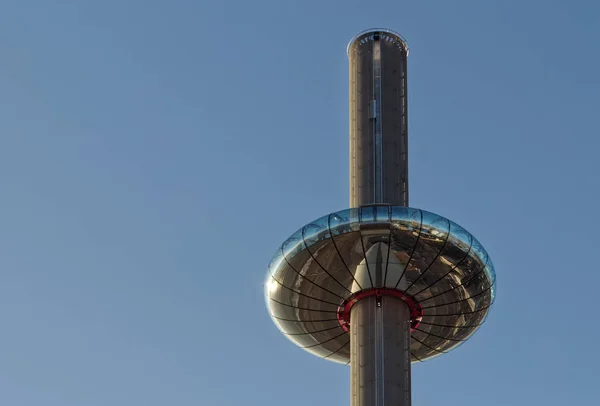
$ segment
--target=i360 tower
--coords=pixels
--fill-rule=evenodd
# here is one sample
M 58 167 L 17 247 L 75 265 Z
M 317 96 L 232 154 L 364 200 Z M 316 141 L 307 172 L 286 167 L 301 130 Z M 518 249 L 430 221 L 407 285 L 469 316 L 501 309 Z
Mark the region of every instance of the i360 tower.
M 351 406 L 409 406 L 411 402 L 411 363 L 423 361 L 448 352 L 466 341 L 484 321 L 494 300 L 495 274 L 493 264 L 483 246 L 464 228 L 437 214 L 408 207 L 407 44 L 399 34 L 385 29 L 374 29 L 360 33 L 352 39 L 347 48 L 350 65 L 350 208 L 326 215 L 302 227 L 283 243 L 270 262 L 265 287 L 266 301 L 271 317 L 282 333 L 303 349 L 325 359 L 350 365 L 351 383 Z

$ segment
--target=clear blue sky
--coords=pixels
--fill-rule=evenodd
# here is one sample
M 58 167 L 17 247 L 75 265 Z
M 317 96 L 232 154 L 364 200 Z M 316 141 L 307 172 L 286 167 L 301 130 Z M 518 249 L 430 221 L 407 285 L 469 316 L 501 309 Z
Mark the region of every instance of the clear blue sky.
M 401 32 L 409 42 L 410 168 L 411 205 L 448 216 L 476 235 L 493 257 L 498 277 L 497 300 L 486 324 L 468 343 L 448 355 L 413 367 L 414 406 L 447 405 L 598 405 L 599 350 L 597 236 L 599 191 L 598 118 L 600 111 L 600 7 L 597 1 L 538 0 L 304 1 L 179 0 L 79 1 L 4 0 L 0 6 L 0 400 L 1 406 L 348 405 L 349 368 L 312 357 L 282 337 L 265 312 L 262 289 L 265 268 L 275 248 L 297 228 L 326 213 L 348 207 L 348 122 L 346 42 L 358 31 L 380 25 Z

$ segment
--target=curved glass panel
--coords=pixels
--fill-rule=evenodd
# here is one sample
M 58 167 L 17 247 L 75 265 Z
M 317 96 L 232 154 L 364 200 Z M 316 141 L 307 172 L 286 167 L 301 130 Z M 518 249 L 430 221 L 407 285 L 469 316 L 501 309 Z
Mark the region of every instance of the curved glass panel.
M 412 286 L 431 265 L 436 259 L 445 245 L 447 240 L 450 226 L 449 221 L 442 217 L 426 211 L 422 211 L 423 217 L 420 234 L 415 248 L 409 261 L 405 274 L 407 286 L 397 286 L 402 290 L 406 290 Z
M 321 344 L 321 348 L 324 348 L 323 356 L 328 355 L 335 350 L 348 339 L 347 333 L 339 326 L 335 329 L 327 331 L 313 333 L 309 336 L 316 338 Z
M 300 308 L 296 306 L 286 305 L 283 304 L 270 299 L 269 307 L 271 311 L 271 314 L 274 319 L 285 319 L 289 320 L 296 319 L 300 321 L 315 319 L 317 320 L 332 317 L 337 317 L 337 308 L 334 310 L 313 310 Z
M 328 280 L 323 280 L 323 286 L 341 296 L 348 297 L 351 293 L 351 289 L 354 279 L 353 275 L 346 266 L 342 260 L 331 238 L 317 243 L 310 246 L 307 250 L 313 258 L 315 263 L 321 267 L 323 275 L 329 278 Z M 319 272 L 317 269 L 308 272 Z
M 460 289 L 467 282 L 482 272 L 485 266 L 485 262 L 488 258 L 486 253 L 475 238 L 473 238 L 471 249 L 466 257 L 457 263 L 455 267 L 440 280 L 435 283 L 435 293 L 431 291 L 428 297 L 427 292 L 419 293 L 417 298 L 422 304 L 430 305 L 429 300 L 433 298 L 437 298 L 441 296 L 445 296 L 454 297 L 454 300 L 464 298 L 464 289 Z
M 366 207 L 361 207 L 359 208 L 360 216 L 360 223 L 371 223 L 375 222 L 375 206 L 364 206 Z
M 454 266 L 454 262 L 459 260 L 458 258 L 454 258 L 444 249 L 441 255 L 439 255 L 427 269 L 418 276 L 406 290 L 408 294 L 414 297 L 418 296 L 419 300 L 423 300 L 428 297 L 431 297 L 440 293 L 444 287 L 442 284 L 438 283 L 441 277 L 448 274 Z
M 486 289 L 486 290 L 468 298 L 460 299 L 452 302 L 434 303 L 433 304 L 429 303 L 427 306 L 423 306 L 423 310 L 436 308 L 436 314 L 445 315 L 453 315 L 457 314 L 470 313 L 489 306 L 491 303 L 491 289 Z
M 480 327 L 481 326 L 475 326 L 477 327 L 470 328 L 458 329 L 457 332 L 452 338 L 460 341 L 459 345 L 461 345 L 471 337 Z
M 308 266 L 299 270 L 291 263 L 281 267 L 281 269 L 278 273 L 277 281 L 284 287 L 291 291 L 300 292 L 304 295 L 312 298 L 337 305 L 343 303 L 344 297 L 339 295 L 335 292 L 328 289 L 325 285 L 331 285 L 331 282 L 327 275 L 324 276 L 317 264 L 313 262 L 310 266 L 310 273 Z M 305 251 L 296 256 L 292 261 L 293 263 L 299 256 L 308 256 Z M 305 276 L 304 273 L 311 276 Z
M 305 228 L 302 228 L 297 231 L 291 236 L 282 244 L 282 248 L 283 254 L 288 260 L 294 257 L 296 254 L 304 249 L 304 244 L 302 236 L 303 230 Z
M 432 266 L 435 267 L 420 285 L 420 289 L 416 292 L 414 290 L 410 293 L 415 296 L 420 294 L 427 290 L 426 297 L 434 296 L 448 289 L 448 287 L 443 281 L 447 276 L 463 263 L 469 254 L 471 254 L 471 246 L 473 242 L 473 237 L 463 228 L 454 222 L 450 222 L 450 234 L 443 251 Z M 442 264 L 446 267 L 441 269 Z M 420 300 L 426 299 L 421 297 Z
M 396 206 L 392 206 L 391 211 L 391 220 L 396 224 L 405 224 L 402 226 L 398 225 L 399 228 L 406 229 L 414 230 L 418 232 L 422 221 L 422 214 L 421 210 L 407 207 Z
M 370 233 L 368 234 L 361 230 L 363 247 L 366 261 L 366 267 L 370 274 L 370 279 L 374 287 L 383 287 L 387 272 L 388 264 L 390 234 L 389 230 L 382 231 L 379 233 Z
M 316 334 L 330 334 L 334 333 L 338 335 L 341 330 L 339 324 L 337 322 L 294 322 L 282 320 L 278 320 L 282 333 L 290 336 L 302 346 L 309 345 L 311 340 L 305 340 L 307 338 Z M 304 339 L 306 343 L 301 343 Z
M 485 267 L 489 261 L 489 258 L 487 252 L 483 247 L 479 241 L 474 237 L 472 237 L 473 239 L 472 247 L 472 251 L 476 253 L 479 259 L 479 266 L 481 269 L 485 268 Z
M 304 309 L 309 309 L 323 311 L 332 311 L 337 312 L 338 307 L 339 306 L 333 303 L 320 300 L 305 296 L 296 293 L 292 293 L 294 294 L 289 295 L 289 301 L 296 307 Z
M 283 305 L 295 307 L 300 309 L 336 311 L 340 302 L 339 298 L 325 292 L 317 286 L 304 278 L 295 278 L 290 267 L 286 267 L 281 274 L 282 280 L 277 280 L 273 279 L 278 286 L 269 293 L 269 297 L 274 301 Z
M 447 241 L 465 253 L 470 250 L 473 242 L 473 236 L 461 226 L 449 220 L 450 226 L 450 235 Z
M 413 342 L 419 345 L 419 348 L 414 350 L 414 354 L 421 359 L 430 359 L 445 353 L 445 351 L 443 347 L 446 342 L 445 340 L 429 335 L 425 332 L 420 329 L 416 329 L 411 333 L 413 340 Z M 412 345 L 411 348 L 412 351 Z
M 450 327 L 446 327 L 435 325 L 429 325 L 427 334 L 430 336 L 424 341 L 429 343 L 436 348 L 443 348 L 453 344 L 461 340 L 454 337 L 455 328 Z M 417 329 L 421 331 L 424 326 L 419 326 Z M 432 336 L 434 338 L 429 338 Z
M 328 215 L 320 218 L 305 226 L 303 230 L 303 236 L 306 247 L 309 247 L 317 242 L 322 241 L 331 237 L 329 230 L 329 219 L 330 215 Z
M 333 240 L 338 253 L 344 263 L 349 271 L 356 280 L 357 269 L 364 260 L 364 256 L 360 232 L 354 231 L 356 232 L 347 233 L 333 237 Z M 368 287 L 366 286 L 362 286 L 359 281 L 360 289 Z
M 423 294 L 420 299 L 438 294 L 446 288 L 439 282 L 455 268 L 457 264 L 464 260 L 471 247 L 472 239 L 469 233 L 461 227 L 450 221 L 450 233 L 441 251 L 437 257 L 433 262 L 421 275 L 407 291 L 412 296 Z
M 304 349 L 316 355 L 321 358 L 330 359 L 333 361 L 339 360 L 340 359 L 334 355 L 338 354 L 346 348 L 349 341 L 349 337 L 347 333 L 340 328 L 339 330 L 333 330 L 327 334 L 321 335 L 315 335 L 318 340 L 320 340 L 321 346 L 305 348 Z M 347 358 L 344 363 L 348 362 Z
M 343 344 L 329 355 L 322 358 L 329 360 L 339 363 L 346 364 L 349 362 L 350 354 L 350 342 L 349 340 L 344 344 Z
M 269 263 L 268 267 L 267 280 L 269 276 L 269 275 L 273 275 L 281 265 L 284 260 L 281 245 L 275 252 L 270 262 Z
M 390 241 L 390 206 L 384 205 L 378 205 L 376 206 L 367 206 L 361 208 L 361 235 L 363 252 L 365 263 L 365 269 L 368 274 L 358 278 L 362 285 L 366 285 L 374 287 L 383 287 L 388 261 Z
M 433 334 L 428 334 L 423 343 L 436 350 L 432 356 L 436 356 L 444 354 L 448 352 L 457 346 L 461 344 L 461 341 L 451 340 L 442 336 L 432 333 Z
M 492 282 L 493 283 L 495 283 L 496 279 L 495 269 L 493 264 L 490 258 L 488 257 L 487 263 L 485 267 L 485 272 L 488 277 Z
M 376 206 L 375 209 L 375 220 L 378 222 L 389 222 L 390 220 L 390 206 L 386 205 L 382 205 L 380 206 Z
M 337 319 L 323 320 L 318 319 L 306 321 L 296 321 L 280 319 L 278 321 L 282 333 L 289 335 L 301 335 L 330 330 L 340 328 Z
M 433 213 L 425 211 L 422 211 L 422 215 L 421 238 L 423 238 L 442 243 L 448 238 L 448 234 L 450 230 L 450 221 L 443 217 Z
M 436 316 L 430 313 L 426 313 L 423 320 L 420 325 L 425 327 L 434 324 L 447 327 L 458 330 L 459 329 L 472 329 L 478 327 L 481 323 L 486 313 L 482 311 L 483 312 L 477 312 L 457 315 L 441 316 L 440 315 Z M 435 317 L 435 323 L 431 323 L 425 320 L 429 319 L 432 320 L 432 317 Z
M 326 353 L 319 344 L 320 344 L 320 337 L 317 336 L 317 334 L 293 335 L 288 335 L 284 333 L 284 335 L 298 346 L 302 348 L 311 348 L 311 352 L 315 353 L 317 356 L 321 357 Z
M 349 294 L 347 290 L 329 270 L 311 253 L 311 249 L 309 248 L 297 254 L 289 262 L 290 266 L 300 275 L 326 291 L 337 296 L 339 302 L 343 301 Z M 331 241 L 322 241 L 310 247 L 319 252 L 323 252 L 323 247 Z M 336 272 L 336 276 L 340 274 L 340 272 Z M 342 276 L 346 274 L 348 272 L 343 272 Z
M 404 276 L 407 265 L 416 247 L 419 237 L 421 225 L 422 215 L 420 210 L 404 207 L 393 206 L 391 210 L 390 245 L 391 250 L 388 257 L 388 261 L 384 283 L 386 287 L 394 288 L 400 285 L 407 286 Z M 403 281 L 399 281 L 402 277 Z
M 496 283 L 496 277 L 495 272 L 493 269 L 493 264 L 491 264 L 491 260 L 488 260 L 488 264 L 486 267 L 486 274 L 490 277 L 492 278 L 491 293 L 491 298 L 492 304 L 495 300 L 497 286 Z M 488 267 L 492 269 L 490 271 Z
M 296 294 L 288 288 L 284 287 L 278 280 L 273 279 L 270 283 L 274 288 L 270 291 L 269 295 L 270 299 L 282 304 L 293 307 L 298 307 L 298 295 Z M 308 307 L 317 310 L 320 308 L 315 306 L 316 307 Z
M 484 270 L 482 269 L 479 273 L 475 275 L 470 279 L 464 282 L 458 289 L 462 288 L 469 293 L 468 297 L 473 296 L 491 287 L 493 282 L 490 280 Z
M 335 236 L 346 233 L 359 230 L 359 217 L 357 208 L 352 208 L 354 209 L 349 209 L 330 214 L 329 219 L 329 225 L 331 234 Z
M 275 303 L 271 299 L 271 295 L 280 287 L 276 280 L 269 274 L 265 281 L 264 288 L 263 290 L 265 303 L 268 309 L 272 317 L 273 315 L 272 305 Z

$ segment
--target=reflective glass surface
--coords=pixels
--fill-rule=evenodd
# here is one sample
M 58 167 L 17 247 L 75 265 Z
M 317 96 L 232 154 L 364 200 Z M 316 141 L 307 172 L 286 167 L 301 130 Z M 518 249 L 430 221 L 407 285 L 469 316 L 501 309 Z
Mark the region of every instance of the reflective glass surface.
M 314 260 L 311 264 L 313 268 L 316 266 L 322 270 L 322 272 L 315 271 L 321 279 L 326 287 L 337 294 L 344 297 L 351 293 L 348 287 L 352 285 L 354 279 L 353 275 L 337 253 L 332 239 L 328 239 L 309 246 L 307 250 Z
M 357 231 L 359 228 L 359 222 L 358 218 L 359 214 L 359 208 L 353 208 L 351 209 L 347 209 L 339 212 L 333 213 L 329 215 L 329 222 L 330 230 L 333 235 L 338 235 L 353 231 Z
M 376 221 L 375 218 L 376 207 L 374 206 L 367 206 L 359 208 L 360 212 L 360 222 L 361 224 L 372 223 Z
M 458 264 L 462 263 L 471 250 L 472 239 L 465 229 L 450 221 L 450 232 L 444 245 L 438 256 L 434 260 L 428 268 L 421 272 L 420 277 L 414 281 L 413 285 L 406 289 L 407 293 L 422 300 L 428 297 L 434 296 L 440 293 L 440 280 L 452 272 Z
M 390 207 L 392 206 L 376 206 L 375 211 L 376 209 L 375 215 L 377 223 L 378 222 L 386 222 L 390 220 Z
M 416 250 L 420 235 L 423 215 L 421 210 L 404 207 L 392 207 L 392 214 L 390 232 L 390 254 L 388 258 L 387 271 L 385 277 L 385 286 L 390 288 L 407 287 L 405 276 L 409 261 Z
M 303 233 L 304 227 L 296 232 L 291 236 L 282 244 L 282 248 L 283 254 L 286 259 L 293 258 L 297 253 L 301 251 L 305 248 L 303 238 Z
M 317 242 L 325 240 L 330 239 L 331 235 L 329 229 L 329 215 L 322 217 L 307 225 L 303 229 L 303 236 L 306 246 L 309 247 Z
M 273 321 L 285 336 L 299 346 L 320 357 L 342 363 L 349 363 L 349 334 L 338 324 L 337 313 L 340 305 L 354 294 L 366 289 L 381 287 L 395 288 L 409 295 L 422 306 L 424 314 L 421 324 L 412 333 L 411 351 L 413 362 L 423 361 L 445 353 L 458 346 L 470 337 L 484 321 L 494 300 L 495 288 L 495 269 L 484 247 L 465 229 L 441 216 L 417 209 L 384 205 L 372 205 L 329 214 L 307 224 L 287 239 L 275 253 L 269 264 L 265 286 L 265 299 Z

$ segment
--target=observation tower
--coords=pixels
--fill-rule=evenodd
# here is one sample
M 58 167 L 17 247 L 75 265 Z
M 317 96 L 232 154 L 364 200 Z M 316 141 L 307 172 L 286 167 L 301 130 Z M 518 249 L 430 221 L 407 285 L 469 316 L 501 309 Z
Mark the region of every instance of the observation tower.
M 288 238 L 275 253 L 269 265 L 265 285 L 266 302 L 271 318 L 284 335 L 298 346 L 321 358 L 350 365 L 351 385 L 351 406 L 411 406 L 411 363 L 424 361 L 446 353 L 464 343 L 483 323 L 494 300 L 495 273 L 491 259 L 476 238 L 459 225 L 437 214 L 409 207 L 407 107 L 407 44 L 399 34 L 386 29 L 372 29 L 356 35 L 348 44 L 350 99 L 350 208 L 323 216 L 302 227 Z

